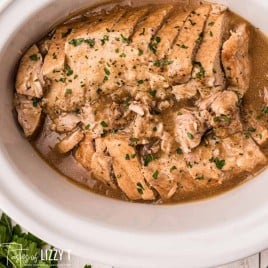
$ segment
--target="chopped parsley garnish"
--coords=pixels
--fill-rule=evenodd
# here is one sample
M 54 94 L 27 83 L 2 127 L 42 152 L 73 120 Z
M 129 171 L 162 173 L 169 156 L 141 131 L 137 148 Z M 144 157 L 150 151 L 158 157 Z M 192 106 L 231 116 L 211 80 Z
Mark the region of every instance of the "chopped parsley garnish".
M 171 172 L 177 169 L 177 167 L 176 166 L 172 166 L 170 169 L 170 173 Z
M 90 124 L 89 124 L 85 126 L 85 130 L 89 130 L 90 128 Z
M 65 67 L 65 71 L 67 76 L 71 76 L 73 73 L 73 71 L 69 65 L 66 65 Z
M 87 264 L 83 267 L 86 268 L 91 268 L 93 267 L 89 264 Z
M 125 58 L 127 56 L 125 55 L 127 54 L 124 53 L 120 54 L 121 59 L 122 58 Z
M 67 90 L 66 88 L 65 94 L 72 94 L 72 89 L 68 88 Z
M 216 23 L 214 22 L 209 22 L 208 25 L 210 26 L 212 26 Z
M 150 162 L 152 162 L 155 158 L 151 153 L 150 155 L 146 155 L 143 160 L 144 162 L 144 166 L 148 166 Z
M 165 60 L 156 60 L 153 64 L 154 66 L 159 67 L 166 66 L 171 64 L 175 61 Z
M 153 127 L 152 131 L 153 130 L 155 133 L 157 131 L 157 127 Z
M 205 70 L 200 62 L 194 62 L 194 64 L 199 66 L 199 72 L 196 73 L 196 78 L 200 79 L 201 78 L 205 76 Z
M 177 154 L 182 155 L 183 153 L 183 152 L 181 148 L 179 148 L 176 150 Z
M 109 36 L 108 35 L 104 35 L 102 39 L 101 40 L 101 44 L 104 45 L 105 43 L 105 42 L 109 41 Z
M 143 55 L 143 50 L 139 48 L 138 49 L 138 54 L 139 56 Z
M 159 174 L 159 171 L 157 170 L 153 173 L 152 177 L 155 179 L 157 179 Z
M 210 36 L 213 37 L 213 33 L 214 32 L 210 31 Z
M 157 36 L 153 38 L 149 44 L 149 46 L 148 44 L 150 50 L 155 54 L 157 49 L 157 45 L 161 42 L 161 38 L 158 36 Z
M 139 80 L 136 82 L 140 85 L 144 83 L 144 80 Z
M 268 106 L 266 107 L 261 111 L 265 114 L 268 114 Z
M 179 45 L 181 44 L 176 44 L 177 46 L 184 49 L 188 49 L 188 46 L 184 45 L 185 44 Z
M 88 44 L 90 47 L 94 47 L 95 45 L 95 40 L 93 39 L 85 39 L 84 42 Z
M 102 127 L 106 128 L 107 126 L 108 128 L 108 124 L 104 121 L 100 121 L 102 122 L 100 123 Z
M 39 99 L 35 97 L 32 99 L 32 103 L 33 107 L 37 107 L 39 103 L 40 99 Z
M 126 154 L 125 158 L 126 160 L 130 160 L 130 158 L 129 154 Z
M 183 115 L 182 112 L 178 112 L 177 115 L 179 116 Z
M 65 83 L 66 79 L 67 78 L 60 78 L 59 80 L 60 82 Z
M 248 130 L 250 132 L 256 132 L 256 129 L 252 127 L 249 127 Z
M 195 179 L 198 180 L 204 180 L 205 179 L 204 175 L 200 176 L 196 176 Z
M 141 194 L 143 194 L 144 189 L 143 185 L 139 182 L 137 184 L 137 191 Z
M 119 48 L 116 48 L 115 51 L 117 53 L 119 53 Z
M 71 39 L 73 40 L 69 41 L 69 44 L 74 45 L 72 46 L 76 47 L 80 45 L 84 42 L 84 38 L 79 38 L 77 39 Z
M 136 146 L 138 143 L 139 139 L 134 137 L 133 137 L 129 139 L 131 140 L 130 141 L 131 145 L 132 145 Z
M 64 38 L 68 36 L 72 31 L 72 30 L 70 27 L 66 32 L 62 32 L 61 34 L 62 38 Z
M 222 169 L 225 165 L 225 160 L 221 160 L 217 157 L 215 158 L 211 158 L 210 161 L 211 163 L 214 162 L 217 168 L 217 169 L 222 170 Z
M 228 116 L 224 115 L 220 115 L 222 116 L 217 116 L 213 118 L 214 122 L 225 122 L 230 123 L 231 120 Z
M 125 43 L 129 44 L 130 42 L 129 38 L 125 37 L 122 33 L 121 35 L 121 39 L 123 43 Z
M 110 75 L 110 71 L 106 66 L 104 69 L 105 74 L 109 76 Z
M 38 55 L 37 54 L 33 54 L 28 57 L 33 61 L 38 61 L 40 59 Z
M 194 136 L 190 133 L 188 131 L 187 136 L 190 140 L 193 140 L 194 138 Z
M 153 90 L 148 93 L 153 97 L 155 97 L 157 92 L 156 90 Z

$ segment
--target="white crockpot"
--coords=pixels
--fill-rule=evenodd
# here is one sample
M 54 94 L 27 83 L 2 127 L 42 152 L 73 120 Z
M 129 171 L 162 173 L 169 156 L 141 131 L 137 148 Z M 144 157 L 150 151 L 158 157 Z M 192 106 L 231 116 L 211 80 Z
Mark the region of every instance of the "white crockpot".
M 0 207 L 29 230 L 41 238 L 58 247 L 72 250 L 72 253 L 104 263 L 127 268 L 137 267 L 166 268 L 207 267 L 223 263 L 249 255 L 268 247 L 268 170 L 254 179 L 224 194 L 210 199 L 192 203 L 167 206 L 156 206 L 123 202 L 96 195 L 73 185 L 47 165 L 37 154 L 19 132 L 12 115 L 12 98 L 14 86 L 14 74 L 16 65 L 22 50 L 40 38 L 50 26 L 74 10 L 102 2 L 101 0 L 14 0 L 0 14 L 0 181 Z M 235 11 L 248 19 L 264 31 L 268 32 L 268 0 L 230 0 L 220 1 L 228 5 Z

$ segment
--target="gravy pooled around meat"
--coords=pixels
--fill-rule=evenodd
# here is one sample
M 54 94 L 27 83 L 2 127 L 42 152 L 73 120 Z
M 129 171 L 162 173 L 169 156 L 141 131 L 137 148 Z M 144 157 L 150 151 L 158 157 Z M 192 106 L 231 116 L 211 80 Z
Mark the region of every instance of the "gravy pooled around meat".
M 188 6 L 178 3 L 138 6 L 108 5 L 75 17 L 56 27 L 51 33 L 28 49 L 21 59 L 17 74 L 14 102 L 18 120 L 26 136 L 45 160 L 63 174 L 95 192 L 118 199 L 159 203 L 172 203 L 208 197 L 232 187 L 263 170 L 267 164 L 268 118 L 268 60 L 262 53 L 268 53 L 268 40 L 255 28 L 222 5 L 200 2 Z

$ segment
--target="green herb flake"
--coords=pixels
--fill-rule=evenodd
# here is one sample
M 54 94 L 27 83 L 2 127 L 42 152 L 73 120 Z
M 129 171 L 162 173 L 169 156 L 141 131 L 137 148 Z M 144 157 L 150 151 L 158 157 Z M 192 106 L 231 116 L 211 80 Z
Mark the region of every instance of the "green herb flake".
M 214 26 L 215 22 L 209 22 L 208 25 L 210 26 Z
M 33 54 L 28 57 L 33 61 L 37 61 L 41 58 L 36 54 Z
M 119 53 L 119 48 L 116 48 L 115 51 L 117 53 Z
M 225 160 L 220 160 L 217 156 L 216 158 L 212 158 L 208 161 L 212 162 L 210 163 L 214 162 L 217 168 L 217 169 L 222 170 L 226 163 Z
M 67 90 L 66 88 L 65 94 L 72 94 L 72 89 L 68 88 Z
M 159 175 L 159 171 L 157 170 L 153 173 L 152 177 L 154 177 L 152 178 L 156 180 L 157 179 Z
M 32 99 L 32 103 L 33 107 L 37 107 L 39 103 L 40 99 L 39 99 L 35 97 Z
M 108 125 L 105 121 L 101 121 L 101 123 L 100 123 L 103 128 L 109 127 L 108 126 Z
M 177 169 L 177 167 L 176 166 L 172 166 L 170 169 L 170 173 L 171 172 Z
M 89 124 L 85 126 L 85 130 L 89 130 L 90 128 L 90 124 Z
M 193 140 L 194 138 L 194 136 L 190 133 L 188 131 L 187 136 L 190 140 Z
M 130 158 L 129 154 L 126 154 L 125 157 L 126 160 L 130 160 Z
M 262 110 L 262 113 L 267 114 L 268 114 L 268 106 L 266 107 Z
M 182 112 L 178 112 L 177 115 L 180 116 L 184 114 Z
M 210 36 L 213 37 L 213 33 L 214 32 L 210 31 Z
M 69 41 L 69 44 L 73 45 L 75 47 L 79 46 L 84 42 L 84 38 L 80 38 L 76 39 L 71 39 L 73 40 Z
M 143 160 L 144 164 L 144 166 L 148 166 L 150 162 L 152 162 L 155 158 L 151 153 L 150 155 L 146 155 Z
M 96 42 L 95 43 L 95 39 L 86 39 L 83 41 L 91 47 L 94 47 Z
M 138 55 L 140 56 L 144 54 L 142 53 L 144 53 L 142 49 L 138 48 Z
M 72 30 L 70 27 L 66 32 L 62 32 L 61 34 L 62 38 L 64 38 L 68 36 L 72 31 Z
M 110 75 L 110 71 L 106 66 L 104 69 L 105 74 L 109 76 Z
M 180 148 L 179 147 L 176 151 L 178 155 L 182 155 L 183 153 L 182 149 Z
M 140 85 L 144 83 L 144 80 L 139 80 L 136 82 Z
M 92 265 L 88 264 L 87 264 L 83 267 L 86 268 L 92 268 Z
M 101 40 L 102 47 L 108 40 L 109 42 L 109 36 L 108 35 L 104 35 L 102 39 Z
M 122 58 L 125 58 L 127 56 L 125 55 L 127 54 L 124 53 L 120 54 L 121 59 Z
M 153 90 L 148 93 L 153 97 L 155 97 L 157 92 L 157 90 Z
M 67 76 L 71 76 L 73 73 L 73 71 L 69 65 L 66 65 L 65 67 L 65 71 Z
M 129 38 L 125 37 L 122 33 L 121 36 L 121 40 L 124 44 L 125 43 L 129 44 L 130 42 Z
M 256 132 L 256 128 L 250 127 L 249 126 L 248 131 L 254 133 L 252 132 Z
M 135 185 L 137 185 L 137 191 L 142 195 L 144 191 L 144 189 L 143 185 L 139 182 Z

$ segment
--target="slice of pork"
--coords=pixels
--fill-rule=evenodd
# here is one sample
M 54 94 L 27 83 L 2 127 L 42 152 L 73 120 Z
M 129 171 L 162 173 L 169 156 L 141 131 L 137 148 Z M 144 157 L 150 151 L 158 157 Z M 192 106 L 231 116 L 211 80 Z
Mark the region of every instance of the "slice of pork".
M 197 49 L 202 41 L 202 35 L 205 23 L 206 23 L 211 8 L 209 5 L 205 5 L 198 8 L 193 12 L 189 15 L 178 36 L 172 49 L 167 57 L 170 63 L 167 67 L 167 72 L 168 80 L 174 85 L 188 82 L 191 76 L 193 67 L 192 63 L 193 63 Z
M 19 67 L 17 74 L 16 81 L 16 90 L 18 94 L 24 95 L 37 98 L 41 98 L 43 95 L 43 90 L 44 82 L 41 70 L 43 58 L 37 46 L 33 45 L 32 47 L 28 49 L 22 58 Z
M 107 138 L 105 142 L 107 146 L 108 152 L 112 159 L 112 163 L 115 176 L 118 185 L 123 192 L 132 200 L 154 200 L 155 198 L 153 191 L 148 187 L 143 176 L 141 172 L 141 165 L 135 152 L 134 148 L 129 145 L 129 140 L 119 136 L 114 136 L 110 138 Z
M 79 128 L 73 132 L 72 133 L 65 136 L 56 146 L 56 147 L 59 152 L 59 153 L 64 154 L 69 152 L 83 140 L 84 136 L 83 131 Z
M 28 97 L 16 94 L 14 102 L 15 102 L 15 108 L 17 112 L 18 118 L 19 123 L 22 128 L 24 133 L 27 138 L 29 138 L 35 135 L 38 131 L 41 126 L 42 120 L 42 110 L 39 104 L 34 101 L 36 100 L 33 100 Z
M 188 153 L 199 145 L 204 134 L 208 129 L 208 124 L 209 114 L 206 110 L 198 112 L 199 111 L 193 111 L 186 109 L 181 109 L 178 113 L 174 115 L 175 128 L 174 132 L 176 141 L 180 144 L 182 149 L 184 153 Z
M 235 30 L 231 31 L 231 37 L 223 44 L 222 57 L 222 61 L 226 75 L 230 88 L 238 93 L 241 97 L 245 94 L 249 87 L 250 75 L 250 70 L 249 47 L 249 42 L 250 38 L 249 35 L 249 31 L 246 24 L 240 24 Z

